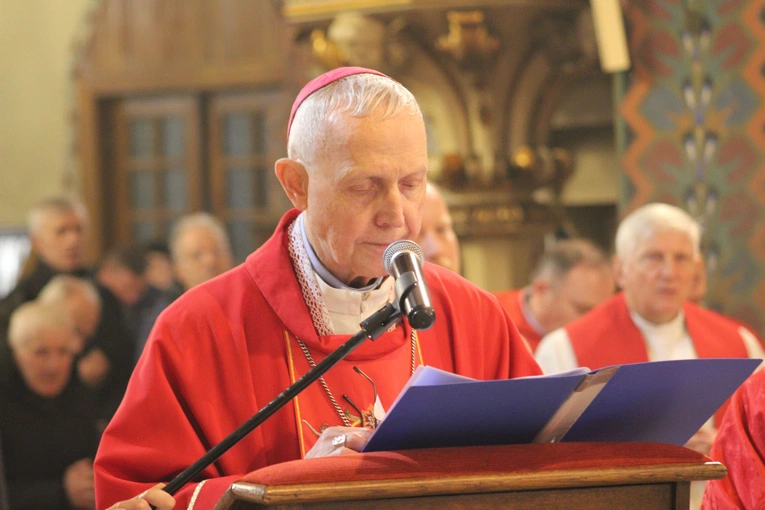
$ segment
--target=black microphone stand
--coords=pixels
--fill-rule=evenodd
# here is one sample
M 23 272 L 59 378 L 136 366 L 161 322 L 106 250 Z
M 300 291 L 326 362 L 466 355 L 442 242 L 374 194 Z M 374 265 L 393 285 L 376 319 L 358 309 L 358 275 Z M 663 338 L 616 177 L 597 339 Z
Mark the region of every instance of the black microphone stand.
M 233 432 L 178 475 L 162 489 L 172 496 L 208 466 L 217 460 L 227 451 L 263 422 L 295 397 L 308 386 L 315 381 L 362 343 L 368 339 L 374 340 L 402 319 L 402 314 L 398 307 L 390 303 L 376 312 L 360 324 L 361 330 L 323 360 L 256 413 Z

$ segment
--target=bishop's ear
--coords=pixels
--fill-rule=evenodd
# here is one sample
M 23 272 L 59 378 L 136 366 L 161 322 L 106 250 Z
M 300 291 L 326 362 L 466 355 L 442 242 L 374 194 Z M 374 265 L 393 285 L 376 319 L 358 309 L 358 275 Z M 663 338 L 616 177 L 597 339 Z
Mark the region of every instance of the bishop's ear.
M 308 176 L 305 168 L 300 162 L 287 158 L 281 158 L 275 162 L 275 173 L 285 192 L 295 208 L 303 212 L 307 207 Z

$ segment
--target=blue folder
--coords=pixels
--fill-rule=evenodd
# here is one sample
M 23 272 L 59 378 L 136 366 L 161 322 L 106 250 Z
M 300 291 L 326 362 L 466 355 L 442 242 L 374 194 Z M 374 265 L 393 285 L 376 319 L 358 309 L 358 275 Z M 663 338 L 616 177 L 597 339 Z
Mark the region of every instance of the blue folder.
M 621 365 L 590 371 L 582 369 L 566 373 L 504 380 L 480 381 L 452 374 L 430 367 L 419 367 L 366 444 L 363 452 L 443 447 L 511 444 L 562 441 L 640 441 L 684 445 L 760 364 L 760 359 L 723 358 L 661 361 Z

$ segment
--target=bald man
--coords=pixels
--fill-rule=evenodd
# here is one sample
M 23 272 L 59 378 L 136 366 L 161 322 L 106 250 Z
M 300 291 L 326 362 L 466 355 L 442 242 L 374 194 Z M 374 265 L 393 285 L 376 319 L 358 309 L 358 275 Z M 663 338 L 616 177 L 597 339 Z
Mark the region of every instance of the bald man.
M 560 240 L 545 252 L 538 262 L 529 285 L 524 288 L 496 293 L 498 299 L 531 347 L 534 352 L 544 335 L 580 317 L 611 296 L 615 290 L 615 284 L 608 257 L 599 247 L 584 239 Z
M 439 188 L 431 183 L 427 183 L 423 209 L 421 229 L 416 241 L 421 246 L 425 260 L 446 268 L 459 274 L 461 266 L 459 241 L 453 227 L 453 221 L 443 196 Z

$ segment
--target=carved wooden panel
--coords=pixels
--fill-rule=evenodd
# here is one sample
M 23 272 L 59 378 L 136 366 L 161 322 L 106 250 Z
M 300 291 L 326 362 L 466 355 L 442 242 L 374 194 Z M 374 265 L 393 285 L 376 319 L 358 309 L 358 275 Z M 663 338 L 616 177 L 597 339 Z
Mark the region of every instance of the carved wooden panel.
M 93 14 L 91 40 L 84 49 L 78 68 L 79 75 L 98 89 L 133 91 L 157 88 L 190 86 L 204 88 L 277 81 L 283 77 L 286 51 L 290 34 L 275 5 L 267 0 L 106 0 Z
M 94 259 L 110 245 L 166 235 L 172 221 L 185 212 L 203 209 L 226 212 L 213 194 L 224 177 L 213 174 L 223 167 L 214 155 L 216 139 L 211 137 L 210 108 L 217 96 L 264 87 L 274 91 L 284 87 L 289 51 L 294 32 L 281 17 L 277 3 L 266 0 L 103 0 L 91 15 L 91 39 L 81 48 L 75 71 L 78 89 L 77 130 L 85 201 L 94 220 L 89 252 Z M 284 126 L 271 126 L 280 134 Z M 290 109 L 279 113 L 285 120 Z M 277 203 L 276 212 L 285 209 Z

